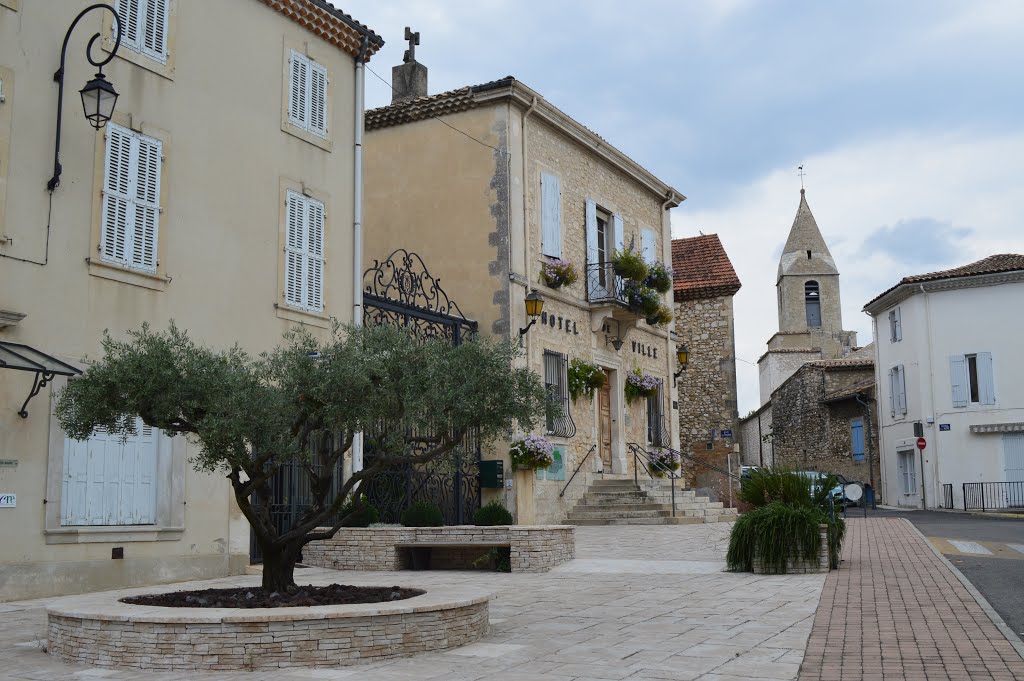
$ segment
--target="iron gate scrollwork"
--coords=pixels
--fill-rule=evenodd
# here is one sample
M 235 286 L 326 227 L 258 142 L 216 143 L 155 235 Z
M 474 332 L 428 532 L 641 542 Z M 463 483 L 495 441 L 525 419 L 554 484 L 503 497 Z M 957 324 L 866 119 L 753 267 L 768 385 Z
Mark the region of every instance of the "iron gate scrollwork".
M 397 249 L 384 261 L 377 261 L 364 273 L 363 324 L 390 324 L 411 329 L 418 337 L 444 339 L 456 345 L 477 332 L 478 323 L 466 318 L 457 304 L 449 298 L 437 279 L 431 276 L 419 254 Z M 447 524 L 462 524 L 469 521 L 480 506 L 479 467 L 481 448 L 477 432 L 469 432 L 451 454 L 425 464 L 390 467 L 362 485 L 369 501 L 379 510 L 381 522 L 398 522 L 402 511 L 416 501 L 428 501 L 440 506 Z M 373 460 L 373 433 L 366 433 L 363 459 L 368 466 Z

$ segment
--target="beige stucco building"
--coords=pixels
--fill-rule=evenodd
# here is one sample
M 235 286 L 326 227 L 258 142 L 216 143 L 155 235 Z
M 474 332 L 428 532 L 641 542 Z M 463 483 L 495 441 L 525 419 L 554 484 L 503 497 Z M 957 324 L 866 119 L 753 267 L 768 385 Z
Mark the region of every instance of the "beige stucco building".
M 510 78 L 430 96 L 424 92 L 399 93 L 392 105 L 366 113 L 366 262 L 385 258 L 399 247 L 417 253 L 465 315 L 479 323 L 480 333 L 515 339 L 528 321 L 523 300 L 534 287 L 545 299 L 543 314 L 523 338 L 527 362 L 557 393 L 564 392 L 567 362 L 577 358 L 599 366 L 608 375 L 607 387 L 592 398 L 564 399 L 569 418 L 548 425 L 547 434 L 564 458 L 545 473 L 507 473 L 511 488 L 484 491 L 483 502 L 496 496 L 517 513 L 517 522 L 561 522 L 597 473 L 632 475 L 635 461 L 627 445 L 661 443 L 678 448 L 679 438 L 671 387 L 675 364 L 675 343 L 666 327 L 652 326 L 627 309 L 621 283 L 611 270 L 611 252 L 632 246 L 650 261 L 670 262 L 670 210 L 686 198 L 517 79 Z M 662 386 L 656 399 L 625 402 L 624 385 L 628 372 L 639 370 L 657 377 Z M 576 283 L 556 288 L 541 283 L 541 266 L 558 258 L 570 260 L 580 275 Z M 483 459 L 502 459 L 510 471 L 506 444 L 483 451 Z M 563 488 L 581 462 L 583 468 L 561 496 Z M 671 310 L 671 293 L 662 298 Z
M 54 78 L 65 33 L 86 0 L 45 3 L 2 0 L 0 10 L 0 343 L 8 344 L 0 374 L 0 491 L 9 502 L 0 511 L 5 550 L 0 558 L 0 601 L 136 584 L 224 575 L 242 570 L 248 562 L 249 534 L 223 476 L 195 473 L 187 463 L 193 446 L 146 428 L 126 443 L 99 433 L 87 443 L 66 440 L 52 415 L 54 397 L 67 379 L 58 376 L 27 404 L 27 419 L 17 413 L 33 387 L 34 372 L 10 370 L 11 352 L 29 346 L 79 369 L 98 356 L 104 329 L 119 339 L 145 322 L 162 329 L 172 319 L 209 347 L 225 347 L 236 342 L 253 354 L 274 346 L 288 328 L 300 324 L 320 333 L 330 327 L 330 317 L 350 321 L 358 299 L 353 274 L 361 269 L 354 243 L 358 178 L 355 139 L 361 115 L 361 64 L 384 43 L 372 31 L 318 0 L 169 0 L 165 3 L 113 2 L 125 19 L 122 46 L 103 72 L 120 94 L 111 123 L 97 133 L 84 120 L 77 90 L 95 73 L 83 54 L 90 35 L 99 32 L 94 58 L 103 59 L 113 47 L 111 13 L 94 10 L 83 17 L 68 44 L 59 184 L 51 195 L 46 186 L 53 167 L 57 90 Z

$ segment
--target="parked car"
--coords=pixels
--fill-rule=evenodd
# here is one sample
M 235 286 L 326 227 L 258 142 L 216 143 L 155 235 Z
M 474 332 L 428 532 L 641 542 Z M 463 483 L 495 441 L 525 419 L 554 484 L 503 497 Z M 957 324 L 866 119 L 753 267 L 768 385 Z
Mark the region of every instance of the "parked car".
M 845 496 L 844 485 L 844 477 L 837 474 L 831 474 L 835 478 L 840 481 L 831 489 L 831 495 L 834 505 L 841 509 L 848 503 Z M 830 474 L 817 471 L 797 471 L 797 474 L 802 475 L 811 479 L 812 494 L 817 494 L 821 482 Z

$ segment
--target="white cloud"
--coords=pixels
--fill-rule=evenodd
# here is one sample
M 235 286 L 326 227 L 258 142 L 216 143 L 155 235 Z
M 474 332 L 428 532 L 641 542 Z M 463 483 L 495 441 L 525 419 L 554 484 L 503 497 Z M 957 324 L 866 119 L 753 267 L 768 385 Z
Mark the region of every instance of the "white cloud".
M 851 144 L 805 159 L 808 202 L 841 272 L 844 327 L 858 331 L 860 344 L 871 342 L 869 320 L 861 311 L 862 305 L 906 275 L 961 265 L 1000 251 L 1024 253 L 1024 232 L 1021 228 L 1019 178 L 1024 176 L 1024 133 L 988 134 L 961 131 L 937 135 L 908 133 Z M 764 352 L 767 339 L 777 330 L 776 290 L 777 255 L 788 234 L 800 198 L 794 166 L 778 168 L 732 192 L 714 207 L 698 212 L 687 212 L 685 203 L 673 212 L 673 232 L 676 237 L 718 232 L 744 286 L 736 297 L 736 347 L 738 357 L 753 363 Z M 923 216 L 952 225 L 954 254 L 948 261 L 923 264 L 911 254 L 885 252 L 866 239 L 877 229 Z M 738 362 L 740 414 L 759 405 L 756 367 Z M 921 233 L 919 239 L 948 238 L 945 234 Z M 946 251 L 928 246 L 928 253 Z

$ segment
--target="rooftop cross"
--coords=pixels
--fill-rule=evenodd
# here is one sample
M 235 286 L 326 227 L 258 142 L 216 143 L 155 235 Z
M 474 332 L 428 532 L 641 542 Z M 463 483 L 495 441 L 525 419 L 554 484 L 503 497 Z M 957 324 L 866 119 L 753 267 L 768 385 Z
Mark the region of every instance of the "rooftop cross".
M 415 46 L 420 44 L 420 32 L 412 32 L 411 28 L 407 26 L 405 29 L 405 40 L 409 41 L 409 49 L 405 50 L 403 62 L 408 63 L 415 61 Z

